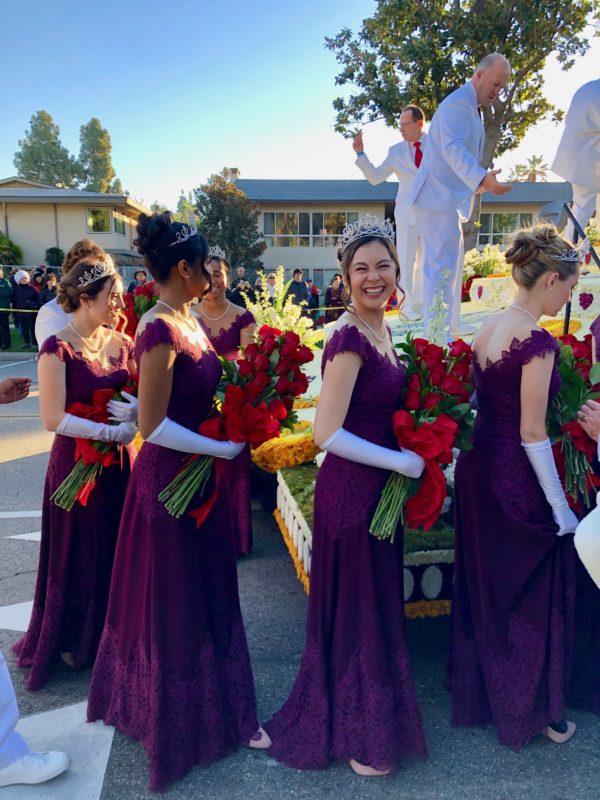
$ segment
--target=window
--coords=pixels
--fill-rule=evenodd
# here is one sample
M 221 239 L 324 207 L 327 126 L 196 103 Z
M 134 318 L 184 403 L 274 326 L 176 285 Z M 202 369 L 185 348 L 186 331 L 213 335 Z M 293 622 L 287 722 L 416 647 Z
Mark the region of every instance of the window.
M 480 216 L 480 225 L 478 235 L 478 245 L 482 247 L 488 244 L 498 245 L 502 248 L 508 247 L 511 233 L 519 228 L 530 226 L 533 220 L 533 215 L 530 213 L 519 213 L 515 212 L 503 213 L 496 212 L 492 213 L 482 213 Z
M 87 231 L 91 233 L 111 233 L 111 210 L 108 208 L 98 207 L 100 208 L 93 208 L 87 207 L 86 211 Z
M 126 231 L 125 226 L 125 218 L 122 214 L 114 213 L 113 217 L 114 229 L 115 233 L 122 234 L 120 235 L 125 235 Z
M 315 247 L 335 247 L 339 236 L 347 223 L 355 222 L 358 218 L 358 212 L 315 212 L 311 214 L 307 212 L 264 212 L 263 216 L 264 224 L 264 235 L 268 245 L 278 247 L 307 247 L 311 245 Z

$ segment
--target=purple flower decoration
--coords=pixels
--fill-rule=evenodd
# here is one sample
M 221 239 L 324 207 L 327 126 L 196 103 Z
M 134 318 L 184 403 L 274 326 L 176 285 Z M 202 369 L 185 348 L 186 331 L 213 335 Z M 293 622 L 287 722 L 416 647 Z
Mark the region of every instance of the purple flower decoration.
M 483 288 L 481 285 L 477 287 L 477 295 L 478 299 L 481 299 L 483 292 Z
M 584 310 L 588 309 L 592 305 L 594 298 L 592 293 L 583 292 L 579 294 L 579 301 L 580 307 Z

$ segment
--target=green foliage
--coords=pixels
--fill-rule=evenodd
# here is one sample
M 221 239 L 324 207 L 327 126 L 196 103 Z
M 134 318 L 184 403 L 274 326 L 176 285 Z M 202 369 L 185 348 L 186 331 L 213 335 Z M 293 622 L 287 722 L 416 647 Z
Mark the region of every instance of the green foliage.
M 332 38 L 326 38 L 326 47 L 334 53 L 341 70 L 335 84 L 349 88 L 347 96 L 335 98 L 336 130 L 350 138 L 356 126 L 383 118 L 388 126 L 397 127 L 400 110 L 410 102 L 422 106 L 429 118 L 447 95 L 469 79 L 482 57 L 494 50 L 503 53 L 511 63 L 513 71 L 506 93 L 501 95 L 491 108 L 483 110 L 486 138 L 483 164 L 489 164 L 494 154 L 516 147 L 532 124 L 549 115 L 558 120 L 563 116 L 543 94 L 542 71 L 549 55 L 554 54 L 564 69 L 570 69 L 576 58 L 588 51 L 589 43 L 583 35 L 591 14 L 598 20 L 600 8 L 599 0 L 546 0 L 542 3 L 520 0 L 511 3 L 495 0 L 379 0 L 375 13 L 364 21 L 358 35 L 346 28 Z
M 259 210 L 233 182 L 227 178 L 228 171 L 224 169 L 221 175 L 212 175 L 206 184 L 194 190 L 195 200 L 195 210 L 199 220 L 199 230 L 207 239 L 210 245 L 219 245 L 227 254 L 231 267 L 243 266 L 250 269 L 258 269 L 263 266 L 259 258 L 266 248 L 266 243 L 258 228 Z
M 24 264 L 24 253 L 23 249 L 3 234 L 0 232 L 0 263 L 7 265 L 20 266 Z
M 81 181 L 85 190 L 104 193 L 111 191 L 113 178 L 115 178 L 115 172 L 111 159 L 111 140 L 108 131 L 102 127 L 99 119 L 93 117 L 84 125 L 80 126 L 80 150 L 79 161 Z
M 51 117 L 46 111 L 38 111 L 30 118 L 30 130 L 26 132 L 25 138 L 18 141 L 19 149 L 15 155 L 13 162 L 18 171 L 18 175 L 27 179 L 47 184 L 52 186 L 59 185 L 65 188 L 73 188 L 77 185 L 79 174 L 79 168 L 77 163 L 60 141 L 60 130 Z
M 177 208 L 176 212 L 173 216 L 174 219 L 180 222 L 187 223 L 189 222 L 191 215 L 196 215 L 192 192 L 188 192 L 186 196 L 182 188 L 181 194 L 178 200 Z
M 487 277 L 493 274 L 499 274 L 505 272 L 509 269 L 503 254 L 498 245 L 491 245 L 487 244 L 481 252 L 475 248 L 470 250 L 465 253 L 464 262 L 464 276 L 467 277 L 474 275 L 478 275 L 482 277 Z
M 525 164 L 517 164 L 507 178 L 511 181 L 523 181 L 528 182 L 547 181 L 547 174 L 550 168 L 544 160 L 542 156 L 537 156 L 533 155 Z
M 45 263 L 49 266 L 55 267 L 59 267 L 62 265 L 65 256 L 63 250 L 57 247 L 51 247 L 46 250 L 45 255 Z

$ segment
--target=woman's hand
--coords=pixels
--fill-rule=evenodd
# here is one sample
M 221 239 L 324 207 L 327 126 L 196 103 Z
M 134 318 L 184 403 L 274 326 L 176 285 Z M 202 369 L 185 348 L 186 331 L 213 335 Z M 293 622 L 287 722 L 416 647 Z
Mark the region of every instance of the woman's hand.
M 600 403 L 593 400 L 588 400 L 577 413 L 577 420 L 585 432 L 597 443 L 600 439 Z

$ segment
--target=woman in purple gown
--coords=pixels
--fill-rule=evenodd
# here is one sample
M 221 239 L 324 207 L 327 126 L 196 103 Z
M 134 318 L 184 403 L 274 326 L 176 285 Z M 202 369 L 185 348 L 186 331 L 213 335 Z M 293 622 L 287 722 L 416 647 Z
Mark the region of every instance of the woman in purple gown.
M 85 507 L 77 501 L 70 512 L 57 507 L 51 497 L 75 465 L 75 437 L 127 445 L 135 434 L 135 424 L 112 425 L 97 423 L 65 412 L 75 401 L 91 405 L 93 392 L 98 389 L 122 390 L 133 372 L 132 343 L 127 337 L 104 326 L 114 324 L 123 305 L 121 280 L 110 263 L 87 257 L 77 263 L 61 281 L 58 298 L 63 310 L 73 314 L 67 327 L 57 335 L 46 339 L 41 349 L 38 366 L 41 417 L 46 429 L 56 432 L 49 460 L 43 499 L 41 548 L 33 610 L 27 634 L 14 646 L 20 667 L 31 667 L 27 681 L 29 689 L 39 689 L 46 683 L 54 663 L 60 657 L 71 667 L 79 669 L 93 664 L 104 621 L 109 591 L 114 553 L 129 472 L 129 456 L 122 452 L 119 463 L 102 469 Z
M 160 301 L 140 320 L 134 352 L 139 366 L 139 425 L 144 441 L 131 477 L 122 518 L 106 622 L 92 678 L 88 709 L 88 720 L 101 719 L 142 743 L 149 757 L 151 789 L 163 789 L 197 765 L 207 766 L 244 743 L 257 747 L 269 747 L 270 739 L 258 726 L 252 673 L 238 597 L 236 554 L 229 488 L 225 480 L 219 480 L 215 503 L 199 529 L 189 513 L 178 519 L 170 515 L 157 497 L 172 480 L 189 453 L 227 459 L 235 457 L 244 446 L 229 442 L 218 442 L 195 432 L 212 411 L 214 393 L 221 374 L 220 362 L 194 314 L 190 314 L 190 302 L 210 288 L 210 275 L 205 264 L 208 252 L 206 241 L 190 226 L 175 222 L 167 214 L 139 215 L 137 247 L 160 288 Z M 214 475 L 204 495 L 193 497 L 188 507 L 195 510 L 213 490 Z
M 393 544 L 369 535 L 369 524 L 391 470 L 418 478 L 424 465 L 418 454 L 399 450 L 392 429 L 392 415 L 400 406 L 406 371 L 399 361 L 384 319 L 384 309 L 400 274 L 391 230 L 366 217 L 352 231 L 346 230 L 340 255 L 345 281 L 351 292 L 352 306 L 337 322 L 323 352 L 323 381 L 315 424 L 315 441 L 328 451 L 317 477 L 314 505 L 313 547 L 306 641 L 300 669 L 289 698 L 266 726 L 274 742 L 269 755 L 291 767 L 311 769 L 326 768 L 331 758 L 348 761 L 357 774 L 368 776 L 384 775 L 395 769 L 404 756 L 425 757 L 426 745 L 410 669 L 404 629 L 403 532 L 399 527 Z
M 472 450 L 459 456 L 455 476 L 455 572 L 452 616 L 453 632 L 448 675 L 452 696 L 452 720 L 454 725 L 495 725 L 498 741 L 517 750 L 541 733 L 560 744 L 573 736 L 575 725 L 565 721 L 565 693 L 572 647 L 574 602 L 574 549 L 571 535 L 578 521 L 569 508 L 555 466 L 545 426 L 547 404 L 559 389 L 560 379 L 555 365 L 558 346 L 550 334 L 537 325 L 541 315 L 555 316 L 568 299 L 579 275 L 579 258 L 551 225 L 543 225 L 518 233 L 505 255 L 519 289 L 513 305 L 485 321 L 474 342 L 474 375 L 478 406 Z
M 240 349 L 254 340 L 255 321 L 251 312 L 230 302 L 226 296 L 229 279 L 229 266 L 221 251 L 218 255 L 211 255 L 209 259 L 212 276 L 212 288 L 193 309 L 198 315 L 201 323 L 218 355 L 233 361 L 240 356 Z M 252 547 L 252 532 L 250 478 L 251 457 L 250 450 L 247 446 L 237 457 L 224 463 L 222 473 L 224 479 L 235 489 L 233 501 L 234 523 L 238 555 L 247 555 Z

